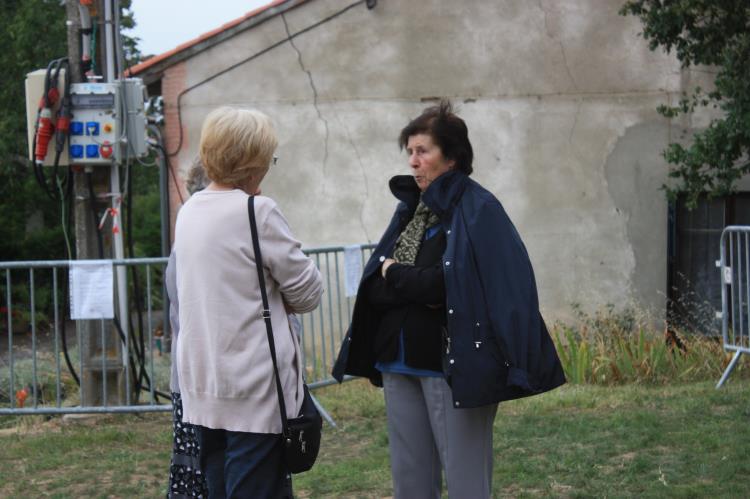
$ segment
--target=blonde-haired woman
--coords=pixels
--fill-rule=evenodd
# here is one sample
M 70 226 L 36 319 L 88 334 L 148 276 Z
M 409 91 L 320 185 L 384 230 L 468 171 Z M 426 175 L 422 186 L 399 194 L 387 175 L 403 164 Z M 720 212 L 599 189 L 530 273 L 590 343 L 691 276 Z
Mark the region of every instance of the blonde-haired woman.
M 210 112 L 203 123 L 200 142 L 200 158 L 211 182 L 206 189 L 193 195 L 180 210 L 176 225 L 175 243 L 180 331 L 177 358 L 185 421 L 198 426 L 201 469 L 206 476 L 210 498 L 235 497 L 271 498 L 291 497 L 291 479 L 283 460 L 279 408 L 269 347 L 262 312 L 262 305 L 248 216 L 248 196 L 256 193 L 273 160 L 277 139 L 269 118 L 260 111 L 223 107 Z M 254 202 L 272 320 L 278 365 L 288 417 L 296 417 L 302 402 L 302 374 L 298 366 L 299 344 L 290 330 L 285 308 L 301 313 L 311 311 L 318 305 L 322 291 L 322 279 L 313 262 L 305 256 L 274 201 L 259 195 Z

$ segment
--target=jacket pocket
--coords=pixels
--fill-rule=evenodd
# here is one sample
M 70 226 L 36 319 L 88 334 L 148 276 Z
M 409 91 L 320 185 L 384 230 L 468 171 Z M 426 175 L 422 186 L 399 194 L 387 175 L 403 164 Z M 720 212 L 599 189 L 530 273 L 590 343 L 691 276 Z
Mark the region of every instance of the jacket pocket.
M 510 366 L 509 362 L 498 341 L 497 337 L 489 323 L 482 323 L 478 321 L 474 325 L 474 346 L 477 350 L 482 349 L 487 350 L 497 364 L 506 367 Z

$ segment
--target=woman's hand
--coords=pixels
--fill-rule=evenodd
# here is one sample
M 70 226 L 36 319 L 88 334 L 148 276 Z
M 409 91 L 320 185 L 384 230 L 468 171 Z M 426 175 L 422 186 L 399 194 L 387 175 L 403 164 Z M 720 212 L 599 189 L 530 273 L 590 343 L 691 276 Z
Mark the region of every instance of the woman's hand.
M 383 262 L 381 266 L 381 274 L 384 279 L 385 279 L 387 270 L 390 265 L 397 262 L 392 258 L 388 258 L 383 261 Z

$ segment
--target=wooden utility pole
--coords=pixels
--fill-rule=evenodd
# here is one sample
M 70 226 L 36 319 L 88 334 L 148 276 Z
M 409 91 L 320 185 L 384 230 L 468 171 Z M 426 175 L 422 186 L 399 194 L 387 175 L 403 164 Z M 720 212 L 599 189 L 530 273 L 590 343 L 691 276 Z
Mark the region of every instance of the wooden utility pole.
M 127 401 L 122 341 L 112 320 L 78 320 L 76 326 L 80 358 L 80 373 L 82 406 L 117 405 L 125 405 Z M 76 256 L 77 260 L 112 258 L 109 239 L 103 237 L 101 243 L 96 213 L 102 213 L 107 207 L 107 202 L 101 202 L 96 195 L 91 199 L 90 179 L 94 193 L 109 193 L 110 167 L 90 167 L 88 172 L 81 166 L 72 165 L 74 173 L 73 200 L 73 213 Z M 80 83 L 84 80 L 81 65 L 81 2 L 77 0 L 66 0 L 68 58 L 71 72 L 70 83 Z M 127 334 L 127 318 L 121 316 L 122 330 Z M 97 4 L 98 12 L 103 12 L 103 1 L 99 0 Z M 112 226 L 108 224 L 102 229 L 110 232 Z M 97 54 L 91 54 L 91 60 L 97 60 Z M 104 67 L 103 63 L 97 63 L 97 67 Z M 100 243 L 104 251 L 101 255 Z

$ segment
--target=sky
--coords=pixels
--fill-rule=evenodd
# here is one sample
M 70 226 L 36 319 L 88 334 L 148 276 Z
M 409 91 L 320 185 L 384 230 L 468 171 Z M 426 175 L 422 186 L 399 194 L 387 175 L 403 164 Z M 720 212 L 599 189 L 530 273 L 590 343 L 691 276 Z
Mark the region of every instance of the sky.
M 272 0 L 212 0 L 208 1 L 194 0 L 132 0 L 131 9 L 134 15 L 136 26 L 134 30 L 124 31 L 128 35 L 140 38 L 139 47 L 143 55 L 157 55 L 167 51 L 206 32 L 210 31 L 259 7 L 271 3 Z

